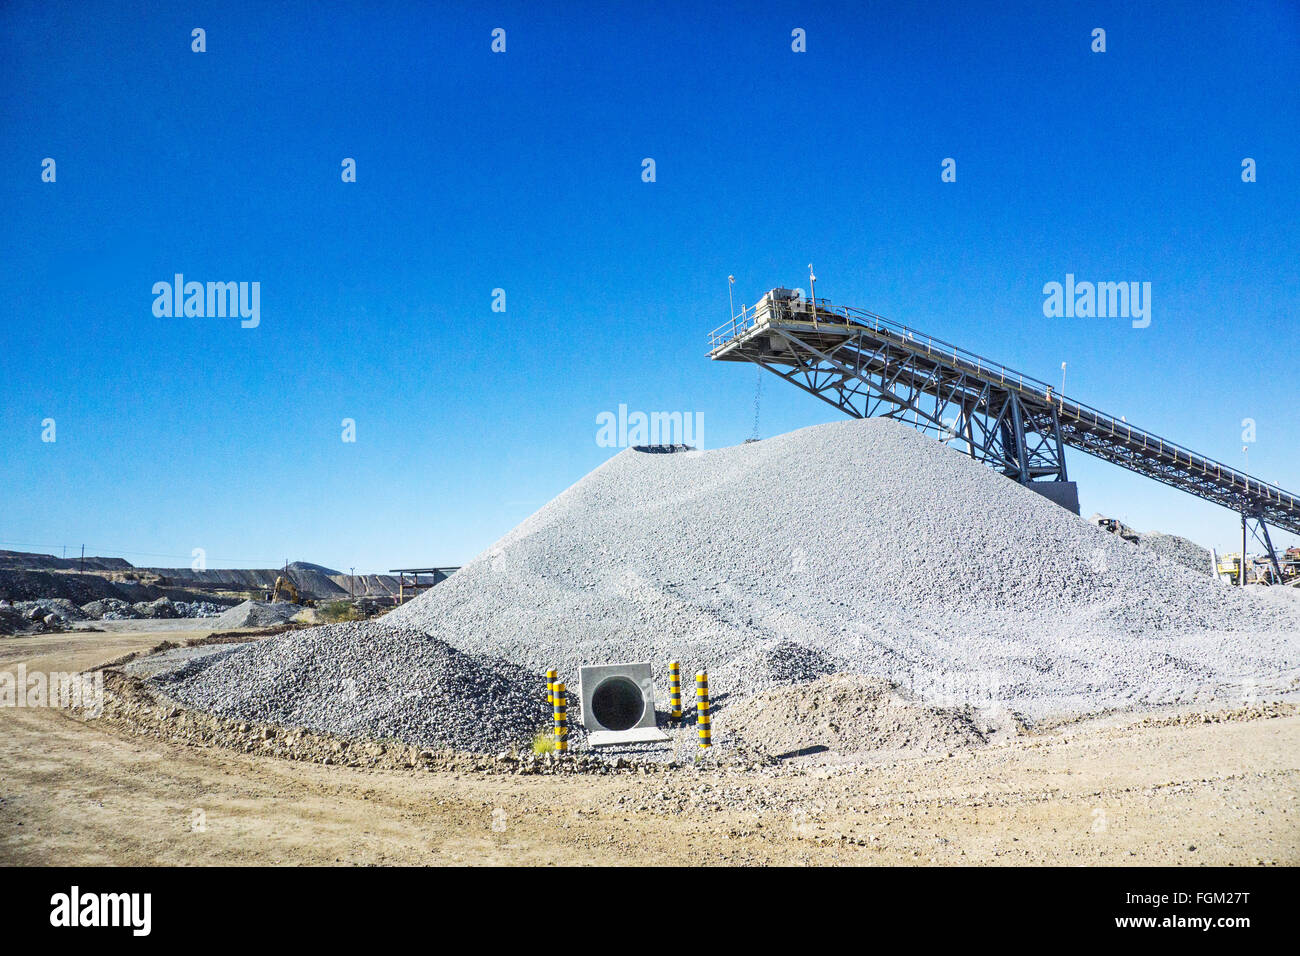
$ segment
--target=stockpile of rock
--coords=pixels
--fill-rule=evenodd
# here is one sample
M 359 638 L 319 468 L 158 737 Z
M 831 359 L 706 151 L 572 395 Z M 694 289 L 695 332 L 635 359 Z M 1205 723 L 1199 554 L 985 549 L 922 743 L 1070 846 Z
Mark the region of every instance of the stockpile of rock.
M 212 621 L 214 629 L 228 629 L 270 627 L 285 623 L 302 610 L 301 606 L 286 602 L 268 602 L 249 600 L 225 610 Z
M 556 666 L 576 699 L 580 665 L 649 660 L 655 668 L 662 710 L 668 660 L 682 661 L 689 721 L 690 674 L 706 666 L 721 728 L 720 749 L 773 733 L 762 721 L 786 687 L 807 705 L 788 743 L 827 738 L 839 749 L 973 746 L 996 730 L 971 715 L 1007 714 L 1007 725 L 1029 719 L 1291 690 L 1300 671 L 1300 604 L 1229 587 L 1112 535 L 948 447 L 894 421 L 873 419 L 825 425 L 719 451 L 655 454 L 627 449 L 571 487 L 447 580 L 378 621 L 299 630 L 243 647 L 185 675 L 172 689 L 180 701 L 227 716 L 491 753 L 547 726 L 542 674 Z M 217 619 L 218 627 L 266 626 L 294 615 L 296 606 L 246 602 Z M 698 753 L 689 724 L 673 740 L 678 752 Z M 743 701 L 766 692 L 779 695 L 748 708 Z M 583 740 L 576 705 L 574 742 Z
M 61 598 L 51 598 L 37 601 L 0 602 L 0 634 L 9 635 L 34 632 L 63 630 L 75 621 L 87 619 L 88 615 L 69 600 Z
M 175 674 L 158 678 L 164 693 L 187 705 L 225 717 L 299 727 L 363 738 L 393 738 L 422 747 L 493 753 L 509 748 L 528 747 L 535 735 L 549 725 L 544 683 L 525 669 L 490 656 L 461 653 L 419 631 L 384 627 L 375 622 L 358 622 L 296 630 L 191 661 Z
M 152 601 L 134 603 L 112 598 L 103 599 L 85 604 L 80 609 L 86 618 L 106 620 L 161 619 L 187 619 L 217 617 L 229 609 L 225 606 L 209 602 L 196 602 L 172 601 L 165 596 Z
M 582 664 L 650 660 L 661 672 L 669 660 L 681 660 L 685 673 L 707 665 L 716 693 L 747 696 L 772 686 L 843 672 L 887 679 L 926 701 L 948 688 L 963 688 L 1022 713 L 1038 716 L 1197 700 L 1251 686 L 1258 692 L 1288 688 L 1300 668 L 1300 616 L 1290 602 L 1263 600 L 1110 534 L 960 453 L 890 419 L 866 419 L 811 427 L 759 442 L 711 451 L 650 455 L 627 449 L 575 484 L 442 584 L 383 618 L 395 625 L 417 627 L 467 653 L 494 653 L 541 674 L 550 666 L 573 678 Z

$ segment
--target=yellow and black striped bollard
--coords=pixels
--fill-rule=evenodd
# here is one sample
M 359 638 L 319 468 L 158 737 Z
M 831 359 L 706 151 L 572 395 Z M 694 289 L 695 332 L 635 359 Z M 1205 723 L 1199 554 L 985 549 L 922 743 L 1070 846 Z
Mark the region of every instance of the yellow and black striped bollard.
M 548 705 L 554 706 L 554 688 L 558 678 L 558 672 L 554 669 L 550 669 L 546 671 L 547 701 Z
M 699 743 L 700 748 L 707 748 L 711 746 L 711 724 L 708 679 L 707 671 L 701 671 L 696 673 L 697 719 Z
M 568 731 L 566 685 L 562 681 L 554 684 L 553 693 L 554 723 L 555 747 L 557 752 L 568 752 Z
M 671 661 L 669 667 L 669 692 L 670 714 L 671 720 L 680 721 L 683 716 L 681 694 L 681 666 L 679 662 Z

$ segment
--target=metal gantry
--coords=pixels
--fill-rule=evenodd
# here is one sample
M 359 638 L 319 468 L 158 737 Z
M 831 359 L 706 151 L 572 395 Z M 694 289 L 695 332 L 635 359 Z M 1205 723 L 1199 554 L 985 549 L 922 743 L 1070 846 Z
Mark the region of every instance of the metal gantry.
M 909 423 L 923 432 L 953 445 L 1019 482 L 1049 494 L 1051 484 L 1068 482 L 1064 449 L 1067 445 L 1230 509 L 1247 519 L 1300 533 L 1300 497 L 1055 392 L 1052 385 L 868 311 L 833 305 L 826 299 L 807 299 L 794 290 L 776 289 L 709 335 L 709 354 L 713 360 L 752 362 L 854 417 L 888 417 Z

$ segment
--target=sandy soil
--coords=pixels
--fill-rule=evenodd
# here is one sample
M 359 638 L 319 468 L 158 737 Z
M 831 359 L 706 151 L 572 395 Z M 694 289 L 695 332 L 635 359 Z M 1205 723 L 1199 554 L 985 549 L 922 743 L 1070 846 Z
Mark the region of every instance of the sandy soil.
M 876 768 L 824 768 L 793 776 L 689 771 L 654 776 L 550 777 L 357 770 L 171 743 L 82 722 L 54 709 L 0 708 L 0 863 L 62 865 L 195 864 L 763 864 L 1261 864 L 1300 864 L 1300 715 L 1216 722 L 1189 720 L 1153 726 L 1128 717 L 1067 726 L 1045 735 L 942 759 L 919 757 Z M 68 671 L 152 647 L 169 635 L 152 633 L 85 633 L 0 640 L 0 668 Z M 194 639 L 192 629 L 172 639 Z

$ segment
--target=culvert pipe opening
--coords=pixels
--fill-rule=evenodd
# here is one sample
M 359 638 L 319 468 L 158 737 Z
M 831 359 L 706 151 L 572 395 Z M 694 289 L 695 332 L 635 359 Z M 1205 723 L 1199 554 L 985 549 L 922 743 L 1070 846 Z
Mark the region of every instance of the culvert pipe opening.
M 645 703 L 641 689 L 636 683 L 625 677 L 616 676 L 607 679 L 597 686 L 591 698 L 592 715 L 598 723 L 609 730 L 618 731 L 630 729 L 639 723 L 644 713 Z

